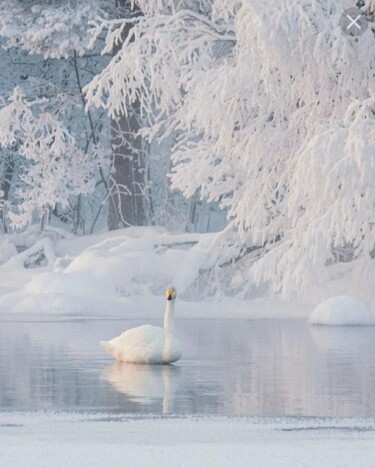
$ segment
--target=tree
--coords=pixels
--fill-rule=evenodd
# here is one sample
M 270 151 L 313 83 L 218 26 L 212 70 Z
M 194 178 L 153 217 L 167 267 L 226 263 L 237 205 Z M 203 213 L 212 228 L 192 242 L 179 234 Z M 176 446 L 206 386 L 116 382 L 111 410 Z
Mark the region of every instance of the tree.
M 272 3 L 218 0 L 207 3 L 201 11 L 187 1 L 179 8 L 171 1 L 160 2 L 147 10 L 144 17 L 114 21 L 102 21 L 96 28 L 96 36 L 108 29 L 105 50 L 109 50 L 127 25 L 132 24 L 131 35 L 124 41 L 121 51 L 86 90 L 89 103 L 106 109 L 110 115 L 126 114 L 126 107 L 139 99 L 142 113 L 149 117 L 148 125 L 141 133 L 151 141 L 156 137 L 161 140 L 174 132 L 172 183 L 188 197 L 197 191 L 209 201 L 217 201 L 228 210 L 228 226 L 215 246 L 217 254 L 216 265 L 242 264 L 241 280 L 235 279 L 242 289 L 254 283 L 268 282 L 285 296 L 300 290 L 321 276 L 327 264 L 337 260 L 337 250 L 344 250 L 346 259 L 360 258 L 369 262 L 374 247 L 375 163 L 375 93 L 373 77 L 374 59 L 367 53 L 374 45 L 373 25 L 358 39 L 345 35 L 338 26 L 343 6 L 339 0 L 315 0 L 306 5 L 296 0 L 278 0 Z
M 142 126 L 139 102 L 137 98 L 127 109 L 126 114 L 113 116 L 111 120 L 112 130 L 112 164 L 109 182 L 110 198 L 108 218 L 108 226 L 110 230 L 136 225 L 144 225 L 147 221 L 145 201 L 147 197 L 146 186 L 145 155 L 139 131 Z M 135 18 L 141 15 L 141 11 L 134 2 L 126 0 L 117 0 L 118 17 Z M 121 45 L 131 32 L 131 22 L 122 31 L 121 40 L 114 44 L 113 51 L 114 57 L 121 49 Z
M 109 125 L 103 113 L 85 112 L 85 101 L 81 88 L 107 61 L 94 50 L 86 53 L 90 42 L 89 24 L 109 2 L 103 1 L 94 1 L 72 7 L 71 2 L 47 4 L 43 2 L 8 0 L 0 5 L 0 19 L 3 50 L 2 55 L 8 64 L 7 77 L 1 75 L 4 101 L 0 112 L 11 119 L 1 127 L 3 154 L 5 147 L 11 146 L 7 154 L 11 164 L 3 167 L 2 183 L 6 189 L 10 170 L 13 166 L 13 185 L 3 192 L 6 197 L 12 196 L 13 214 L 7 209 L 1 212 L 12 218 L 14 227 L 20 228 L 37 219 L 42 227 L 52 214 L 62 222 L 71 224 L 74 232 L 86 232 L 86 221 L 93 228 L 103 210 L 103 198 L 108 196 L 107 174 L 109 163 L 107 156 L 106 137 Z M 95 191 L 92 197 L 81 198 Z M 14 83 L 19 86 L 13 91 Z
M 10 214 L 14 227 L 22 227 L 31 223 L 33 213 L 38 212 L 41 216 L 42 231 L 47 221 L 49 212 L 54 205 L 59 204 L 63 207 L 67 205 L 69 196 L 76 194 L 88 193 L 93 190 L 94 181 L 92 174 L 96 168 L 96 162 L 87 157 L 77 146 L 74 138 L 67 130 L 62 123 L 64 117 L 44 109 L 49 106 L 43 99 L 32 102 L 27 100 L 20 89 L 16 87 L 9 104 L 0 110 L 0 120 L 4 122 L 0 129 L 0 145 L 10 147 L 18 144 L 20 153 L 25 159 L 25 169 L 21 177 L 23 183 L 16 192 L 16 196 L 20 201 L 17 211 Z M 62 108 L 61 114 L 66 109 Z
M 139 99 L 127 104 L 127 113 L 113 114 L 110 119 L 104 110 L 96 110 L 87 106 L 83 88 L 107 63 L 108 59 L 119 52 L 132 27 L 132 23 L 143 11 L 148 12 L 160 7 L 161 3 L 138 2 L 139 6 L 127 1 L 104 0 L 47 2 L 40 0 L 6 0 L 0 4 L 0 40 L 3 47 L 0 51 L 2 63 L 6 64 L 0 72 L 1 94 L 4 99 L 3 107 L 7 106 L 17 85 L 35 117 L 43 110 L 38 109 L 40 99 L 45 98 L 44 109 L 59 119 L 60 123 L 75 141 L 75 145 L 97 168 L 91 175 L 95 181 L 92 193 L 86 193 L 87 186 L 83 186 L 83 194 L 76 189 L 70 193 L 63 207 L 57 198 L 54 204 L 51 192 L 49 209 L 34 210 L 22 219 L 45 225 L 46 218 L 78 233 L 92 232 L 97 228 L 103 229 L 105 223 L 112 229 L 128 225 L 160 223 L 174 228 L 202 226 L 208 226 L 212 211 L 208 211 L 206 204 L 200 205 L 196 196 L 187 202 L 179 192 L 171 187 L 167 174 L 171 167 L 170 150 L 174 135 L 159 144 L 155 138 L 151 146 L 139 131 L 152 116 L 143 113 Z M 27 190 L 23 179 L 32 165 L 29 159 L 19 153 L 20 146 L 18 142 L 10 148 L 2 147 L 1 151 L 5 158 L 9 158 L 10 165 L 0 164 L 0 188 L 7 199 L 2 204 L 3 228 L 8 229 L 10 211 L 17 212 L 22 198 L 14 196 L 20 190 Z M 99 49 L 106 31 L 92 40 L 90 33 L 90 27 L 102 18 L 128 20 L 117 41 L 101 57 Z M 7 186 L 12 167 L 11 186 Z M 166 2 L 166 12 L 172 7 Z

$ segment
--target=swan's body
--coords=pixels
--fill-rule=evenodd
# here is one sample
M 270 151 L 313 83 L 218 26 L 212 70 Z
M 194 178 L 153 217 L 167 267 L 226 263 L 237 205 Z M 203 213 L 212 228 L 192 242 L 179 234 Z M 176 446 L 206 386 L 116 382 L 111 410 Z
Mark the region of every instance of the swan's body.
M 101 342 L 101 347 L 116 359 L 121 362 L 151 364 L 169 364 L 177 361 L 181 357 L 182 353 L 181 347 L 178 339 L 175 334 L 174 321 L 174 307 L 176 295 L 176 290 L 172 287 L 166 290 L 167 304 L 164 319 L 164 328 L 149 325 L 145 325 L 127 330 L 119 336 L 107 342 Z

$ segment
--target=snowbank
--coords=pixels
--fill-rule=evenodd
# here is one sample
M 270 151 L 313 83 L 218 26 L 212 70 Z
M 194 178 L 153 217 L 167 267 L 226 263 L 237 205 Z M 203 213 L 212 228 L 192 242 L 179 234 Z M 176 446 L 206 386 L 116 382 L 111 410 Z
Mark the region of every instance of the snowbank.
M 199 274 L 199 270 L 206 261 L 208 248 L 215 236 L 211 234 L 171 234 L 162 228 L 148 227 L 146 228 L 131 228 L 113 233 L 65 239 L 56 242 L 52 248 L 52 241 L 48 238 L 38 241 L 35 245 L 16 255 L 0 266 L 0 309 L 5 311 L 50 313 L 99 314 L 122 311 L 128 297 L 141 297 L 140 306 L 148 298 L 163 298 L 165 287 L 172 283 L 178 288 L 180 298 L 191 288 Z M 26 268 L 30 262 L 44 257 L 47 260 L 31 268 Z
M 220 233 L 171 233 L 160 227 L 136 227 L 106 233 L 77 237 L 53 231 L 41 240 L 35 235 L 22 236 L 18 234 L 4 239 L 1 245 L 4 263 L 0 265 L 0 313 L 37 314 L 47 314 L 141 318 L 161 317 L 164 309 L 164 292 L 167 285 L 172 284 L 178 289 L 178 313 L 180 318 L 307 318 L 311 309 L 316 305 L 316 297 L 336 296 L 345 291 L 364 298 L 375 308 L 372 291 L 371 279 L 375 273 L 375 261 L 368 266 L 363 279 L 356 284 L 353 280 L 358 271 L 363 271 L 363 264 L 340 264 L 329 267 L 326 272 L 327 277 L 310 289 L 310 297 L 287 304 L 281 302 L 278 296 L 268 297 L 264 290 L 255 288 L 252 300 L 235 298 L 224 294 L 236 288 L 236 274 L 240 276 L 239 285 L 249 272 L 240 265 L 233 276 L 230 271 L 217 269 L 214 275 L 201 281 L 203 271 L 208 272 L 215 259 L 216 247 Z M 205 282 L 216 292 L 215 296 L 202 300 Z M 219 282 L 214 285 L 215 277 Z
M 138 418 L 115 414 L 29 413 L 2 413 L 1 417 L 0 434 L 2 445 L 0 460 L 3 467 L 22 468 L 34 466 L 41 468 L 70 467 L 92 467 L 101 468 L 130 466 L 134 468 L 162 467 L 169 466 L 184 468 L 208 467 L 213 468 L 239 467 L 266 468 L 317 468 L 368 468 L 375 467 L 375 429 L 373 421 L 355 420 L 326 420 L 306 418 L 289 419 L 225 418 Z
M 64 315 L 134 318 L 140 319 L 159 318 L 163 316 L 165 305 L 164 292 L 167 285 L 174 284 L 178 291 L 178 318 L 250 318 L 301 317 L 308 309 L 299 303 L 283 304 L 278 300 L 267 297 L 249 300 L 220 296 L 203 300 L 194 300 L 197 287 L 195 282 L 200 270 L 210 265 L 209 250 L 218 234 L 171 233 L 160 227 L 137 227 L 101 234 L 56 240 L 47 239 L 38 240 L 21 253 L 13 257 L 0 267 L 0 313 Z M 43 250 L 47 261 L 32 268 L 25 268 L 24 263 L 29 257 L 36 258 Z
M 121 231 L 117 237 L 109 237 L 85 248 L 64 268 L 63 269 L 61 260 L 50 273 L 38 277 L 27 286 L 27 292 L 35 294 L 48 293 L 65 294 L 86 297 L 103 297 L 130 296 L 135 294 L 148 293 L 162 294 L 167 284 L 173 283 L 182 295 L 190 287 L 199 273 L 199 269 L 205 262 L 207 256 L 205 247 L 208 240 L 212 239 L 212 235 L 172 235 L 159 228 L 134 228 Z M 188 250 L 185 245 L 191 246 Z M 70 262 L 68 257 L 66 263 Z
M 375 314 L 372 313 L 365 303 L 355 297 L 346 295 L 333 297 L 318 305 L 314 310 L 309 319 L 309 324 L 320 325 L 331 325 L 335 326 L 356 325 L 375 325 Z

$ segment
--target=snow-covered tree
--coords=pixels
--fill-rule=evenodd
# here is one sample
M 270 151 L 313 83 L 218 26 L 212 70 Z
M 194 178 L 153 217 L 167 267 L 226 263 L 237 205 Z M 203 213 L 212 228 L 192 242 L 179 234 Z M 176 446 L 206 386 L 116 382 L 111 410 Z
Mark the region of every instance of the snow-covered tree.
M 238 285 L 268 282 L 285 296 L 294 291 L 299 291 L 319 277 L 327 264 L 344 255 L 347 260 L 359 257 L 370 261 L 374 249 L 375 197 L 375 94 L 373 75 L 375 59 L 369 52 L 374 46 L 373 24 L 358 39 L 344 34 L 339 25 L 340 14 L 353 3 L 342 0 L 277 0 L 271 3 L 260 0 L 212 0 L 199 9 L 194 2 L 142 2 L 146 15 L 134 19 L 96 22 L 94 38 L 107 31 L 105 53 L 119 42 L 123 29 L 132 23 L 131 33 L 108 66 L 92 82 L 86 91 L 89 103 L 107 110 L 110 116 L 126 114 L 128 105 L 138 100 L 143 113 L 149 119 L 142 134 L 151 141 L 164 139 L 174 134 L 172 183 L 188 197 L 197 192 L 207 200 L 219 202 L 228 212 L 229 225 L 220 236 L 217 265 L 242 265 L 240 279 L 234 278 Z M 368 3 L 364 10 L 371 11 Z
M 34 212 L 39 213 L 44 224 L 50 209 L 54 208 L 56 204 L 60 204 L 63 208 L 67 206 L 71 195 L 90 193 L 93 189 L 95 181 L 93 174 L 98 163 L 77 147 L 74 137 L 67 130 L 63 123 L 64 117 L 44 109 L 50 104 L 43 99 L 35 102 L 28 102 L 20 89 L 16 88 L 9 104 L 0 109 L 0 120 L 4 123 L 0 128 L 0 144 L 5 147 L 11 147 L 17 145 L 19 154 L 24 156 L 26 167 L 21 176 L 22 185 L 16 190 L 15 197 L 20 200 L 17 206 L 17 212 L 9 213 L 15 227 L 23 227 L 31 223 Z M 64 112 L 66 108 L 62 107 L 60 112 Z
M 7 65 L 6 73 L 0 72 L 4 102 L 2 113 L 12 112 L 17 115 L 17 106 L 21 103 L 27 107 L 33 117 L 29 119 L 27 128 L 17 128 L 15 119 L 13 128 L 5 128 L 11 124 L 5 121 L 2 131 L 3 154 L 6 144 L 10 165 L 4 165 L 2 183 L 6 185 L 6 169 L 18 162 L 13 172 L 12 189 L 2 214 L 6 215 L 12 203 L 15 212 L 24 213 L 17 223 L 29 221 L 39 213 L 42 225 L 47 212 L 53 213 L 58 219 L 71 225 L 74 232 L 92 230 L 99 216 L 105 215 L 103 199 L 108 197 L 107 179 L 109 168 L 109 151 L 108 144 L 109 122 L 103 113 L 85 112 L 85 102 L 81 87 L 107 62 L 93 49 L 87 55 L 87 46 L 90 39 L 88 22 L 99 14 L 105 14 L 106 1 L 76 2 L 49 2 L 7 0 L 0 4 L 0 33 L 3 48 L 1 55 Z M 33 136 L 27 143 L 34 144 L 34 137 L 41 145 L 41 138 L 47 138 L 38 150 L 25 154 L 25 133 Z M 43 193 L 48 200 L 49 210 L 41 209 L 43 196 L 42 187 L 49 185 L 49 192 Z M 58 163 L 59 169 L 49 173 L 48 181 L 43 179 L 46 175 L 40 167 L 51 168 Z M 56 131 L 61 137 L 60 155 L 53 153 L 57 146 Z M 88 186 L 97 190 L 89 197 L 81 198 L 89 192 Z M 6 139 L 11 140 L 14 136 L 16 131 L 15 144 L 10 148 Z M 48 138 L 53 138 L 55 148 L 49 147 Z M 81 189 L 77 186 L 79 178 L 83 183 Z M 22 120 L 26 114 L 19 114 L 18 118 Z M 83 171 L 80 176 L 77 172 L 80 167 Z M 63 204 L 61 190 L 65 191 Z M 92 180 L 87 184 L 88 173 Z M 9 135 L 4 134 L 6 130 L 11 131 Z M 19 86 L 15 94 L 14 86 Z M 39 196 L 35 198 L 37 187 Z
M 0 7 L 0 26 L 1 36 L 6 37 L 8 47 L 21 48 L 31 54 L 38 54 L 46 58 L 58 59 L 71 57 L 74 50 L 79 56 L 85 55 L 90 38 L 87 25 L 99 15 L 105 15 L 105 8 L 111 4 L 110 0 L 89 0 L 84 2 L 69 0 L 54 1 L 32 0 L 2 0 Z
M 110 229 L 137 224 L 161 222 L 175 227 L 187 224 L 187 218 L 195 225 L 207 217 L 202 210 L 196 211 L 197 203 L 193 201 L 189 205 L 177 191 L 171 191 L 170 184 L 165 175 L 170 168 L 170 151 L 165 151 L 165 147 L 149 146 L 138 132 L 143 120 L 149 117 L 139 115 L 137 102 L 128 105 L 127 115 L 112 115 L 109 120 L 104 111 L 85 110 L 86 101 L 81 88 L 108 62 L 107 56 L 101 57 L 97 50 L 103 38 L 99 35 L 93 49 L 87 50 L 91 41 L 90 23 L 98 18 L 133 18 L 142 13 L 134 2 L 123 0 L 91 0 L 87 3 L 68 0 L 45 2 L 37 0 L 6 0 L 0 4 L 0 21 L 1 59 L 4 64 L 4 71 L 0 70 L 1 94 L 6 101 L 12 95 L 14 87 L 18 85 L 27 103 L 36 102 L 43 97 L 49 102 L 48 111 L 58 117 L 68 133 L 74 138 L 76 146 L 94 161 L 101 161 L 95 174 L 96 190 L 89 196 L 84 196 L 87 187 L 83 186 L 83 193 L 72 191 L 65 209 L 57 202 L 52 214 L 75 232 L 90 232 L 106 220 Z M 0 186 L 4 186 L 4 205 L 1 212 L 4 230 L 8 230 L 7 221 L 10 205 L 18 203 L 13 194 L 24 178 L 30 161 L 19 155 L 17 144 L 11 148 L 2 148 L 4 159 L 0 169 Z M 125 27 L 119 40 L 105 55 L 112 57 L 119 49 L 128 32 Z M 9 174 L 13 183 L 8 188 Z M 130 31 L 132 23 L 127 23 Z M 148 156 L 152 150 L 153 158 Z

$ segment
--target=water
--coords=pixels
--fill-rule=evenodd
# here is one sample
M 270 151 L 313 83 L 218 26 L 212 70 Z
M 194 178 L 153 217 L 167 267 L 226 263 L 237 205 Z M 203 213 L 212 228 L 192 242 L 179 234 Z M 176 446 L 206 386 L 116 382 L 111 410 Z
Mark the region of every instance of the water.
M 184 357 L 174 366 L 151 366 L 117 364 L 98 347 L 98 340 L 111 338 L 127 328 L 139 325 L 139 322 L 127 320 L 75 320 L 67 317 L 56 321 L 0 321 L 0 410 L 63 410 L 80 411 L 91 410 L 115 413 L 148 414 L 165 414 L 277 416 L 303 416 L 375 417 L 375 327 L 349 327 L 343 328 L 309 327 L 304 320 L 178 320 L 177 327 L 184 349 Z

